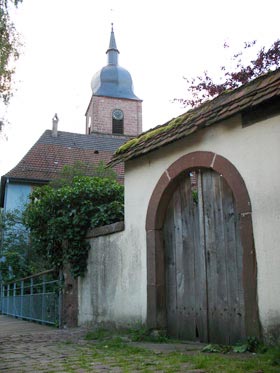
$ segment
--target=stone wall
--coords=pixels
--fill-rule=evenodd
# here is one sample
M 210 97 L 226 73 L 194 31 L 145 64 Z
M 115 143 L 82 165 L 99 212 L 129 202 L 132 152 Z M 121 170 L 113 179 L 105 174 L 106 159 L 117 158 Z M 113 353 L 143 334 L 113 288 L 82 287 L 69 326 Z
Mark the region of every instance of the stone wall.
M 88 268 L 84 278 L 79 278 L 78 285 L 78 298 L 79 308 L 78 321 L 79 325 L 87 324 L 98 325 L 110 324 L 119 327 L 127 327 L 141 324 L 145 321 L 146 307 L 146 286 L 145 264 L 142 259 L 141 254 L 131 243 L 129 236 L 125 234 L 123 222 L 95 229 L 89 232 L 88 237 L 91 247 L 88 259 Z M 133 232 L 130 232 L 131 237 L 135 238 Z

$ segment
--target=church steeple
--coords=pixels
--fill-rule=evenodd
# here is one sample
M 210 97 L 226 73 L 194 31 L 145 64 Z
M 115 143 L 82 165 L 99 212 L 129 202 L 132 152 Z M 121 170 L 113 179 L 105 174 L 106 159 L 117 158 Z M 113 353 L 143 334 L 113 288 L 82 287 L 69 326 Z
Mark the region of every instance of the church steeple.
M 117 135 L 137 136 L 142 130 L 142 100 L 135 95 L 133 89 L 133 84 L 131 76 L 129 72 L 118 64 L 118 59 L 119 51 L 116 43 L 113 25 L 111 23 L 111 30 L 109 46 L 106 52 L 108 60 L 107 65 L 102 68 L 94 75 L 91 82 L 92 96 L 86 112 L 86 133 L 89 134 L 96 132 Z
M 108 62 L 106 66 L 105 66 L 93 76 L 91 83 L 92 92 L 93 96 L 97 96 L 112 97 L 129 99 L 134 100 L 140 100 L 134 93 L 133 88 L 133 84 L 131 76 L 129 72 L 118 64 L 118 59 L 119 51 L 117 47 L 114 33 L 113 24 L 111 26 L 111 31 L 109 47 L 106 52 L 108 56 Z
M 106 50 L 106 54 L 108 54 L 108 65 L 118 65 L 118 56 L 119 52 L 117 48 L 114 32 L 113 27 L 113 22 L 111 25 L 111 31 L 109 47 L 107 51 Z

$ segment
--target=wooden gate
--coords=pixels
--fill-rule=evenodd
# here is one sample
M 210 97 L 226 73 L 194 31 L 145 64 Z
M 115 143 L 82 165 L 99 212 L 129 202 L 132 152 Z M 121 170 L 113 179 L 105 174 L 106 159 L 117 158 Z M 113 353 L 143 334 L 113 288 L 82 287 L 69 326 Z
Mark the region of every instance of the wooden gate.
M 239 235 L 239 224 L 233 194 L 225 180 L 220 174 L 208 169 L 187 171 L 182 177 L 169 203 L 163 230 L 165 255 L 167 327 L 169 335 L 179 338 L 204 342 L 232 344 L 245 338 L 244 313 L 244 294 L 242 276 L 242 261 L 243 251 Z

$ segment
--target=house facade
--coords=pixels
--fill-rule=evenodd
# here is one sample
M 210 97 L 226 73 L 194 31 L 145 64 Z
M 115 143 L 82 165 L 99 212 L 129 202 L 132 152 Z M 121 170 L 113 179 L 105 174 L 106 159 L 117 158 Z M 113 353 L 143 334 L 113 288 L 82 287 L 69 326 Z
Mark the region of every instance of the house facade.
M 129 141 L 116 152 L 111 163 L 125 162 L 125 229 L 117 232 L 88 233 L 92 248 L 89 255 L 87 275 L 79 281 L 79 323 L 109 324 L 113 323 L 118 326 L 143 325 L 158 329 L 166 329 L 169 335 L 179 338 L 204 342 L 232 344 L 249 336 L 264 337 L 267 341 L 280 339 L 280 300 L 278 296 L 280 284 L 279 226 L 280 212 L 279 188 L 280 134 L 280 69 L 254 80 L 248 84 L 205 103 L 162 126 L 157 127 Z

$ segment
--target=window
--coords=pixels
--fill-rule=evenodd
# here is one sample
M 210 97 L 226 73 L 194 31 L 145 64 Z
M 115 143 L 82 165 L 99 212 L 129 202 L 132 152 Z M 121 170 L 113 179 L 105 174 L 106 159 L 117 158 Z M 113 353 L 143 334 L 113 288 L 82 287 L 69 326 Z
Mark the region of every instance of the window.
M 118 109 L 115 109 L 112 113 L 112 133 L 115 134 L 123 134 L 124 130 L 124 116 L 122 110 Z

